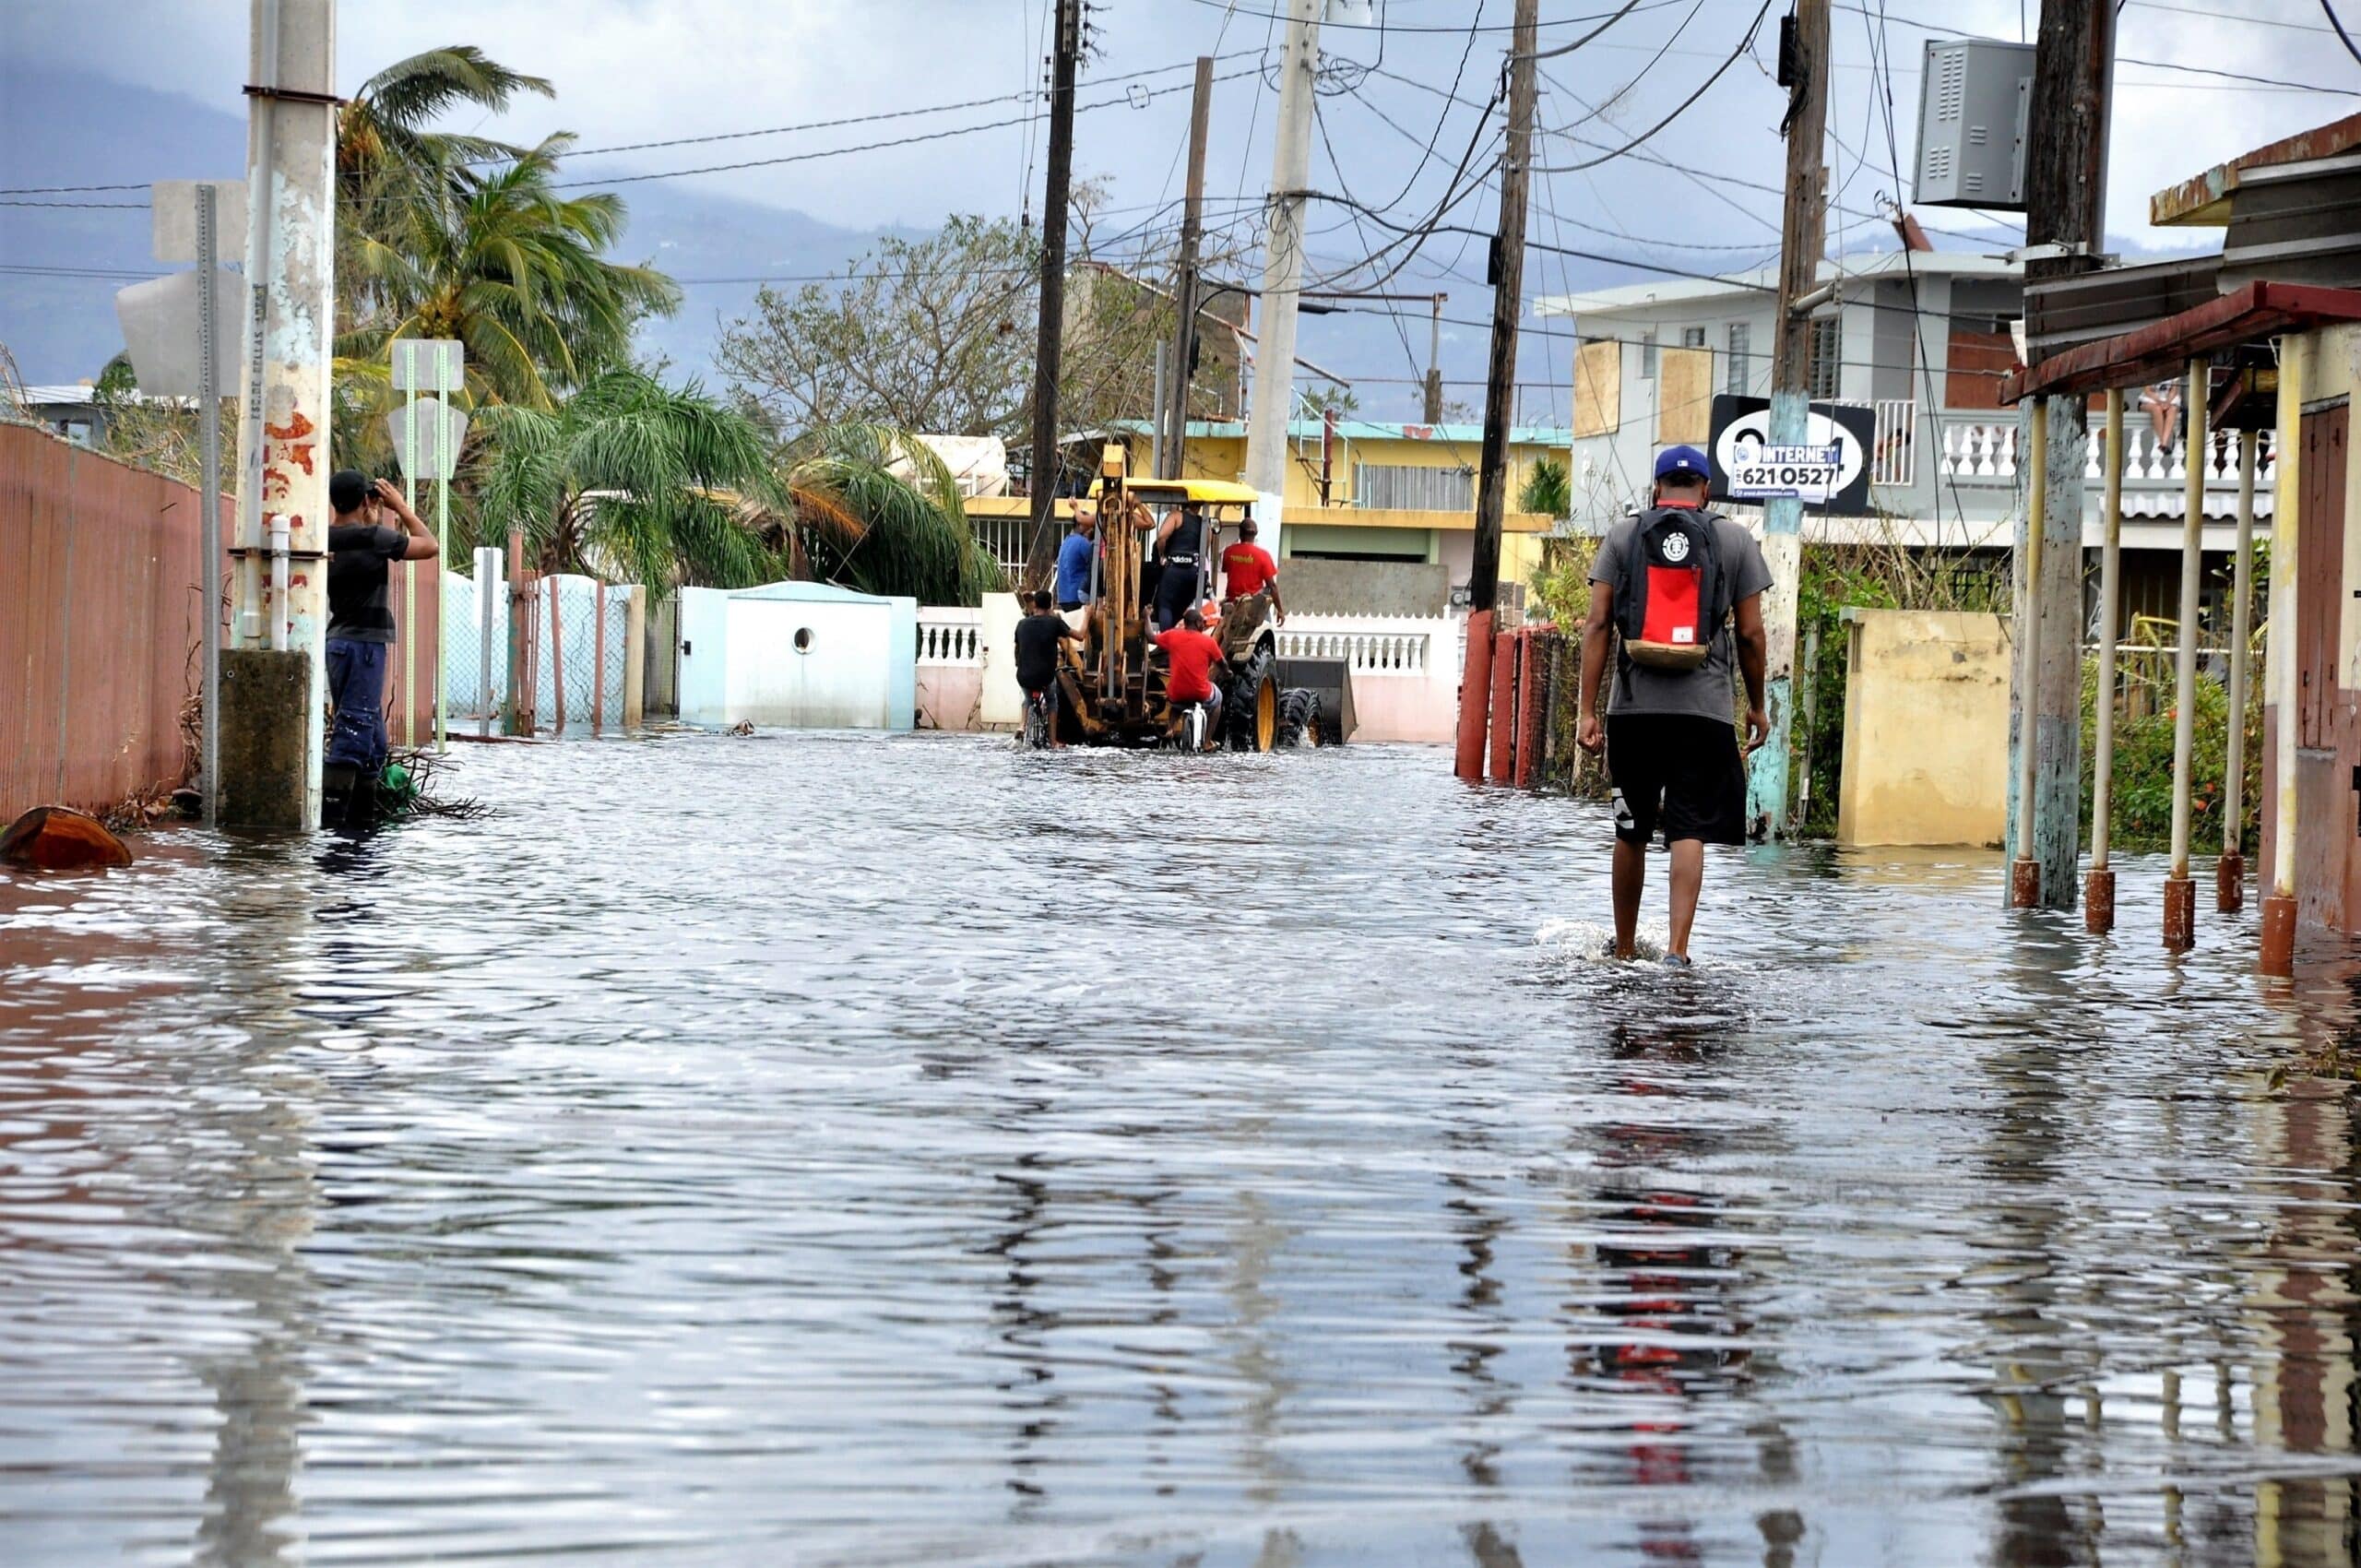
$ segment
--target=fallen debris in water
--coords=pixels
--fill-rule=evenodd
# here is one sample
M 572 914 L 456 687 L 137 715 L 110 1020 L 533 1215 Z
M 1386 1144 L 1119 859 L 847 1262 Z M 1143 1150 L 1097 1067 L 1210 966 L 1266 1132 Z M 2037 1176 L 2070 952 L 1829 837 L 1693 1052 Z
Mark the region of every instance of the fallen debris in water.
M 37 870 L 74 870 L 94 866 L 126 867 L 133 862 L 128 848 L 96 817 L 67 806 L 46 805 L 28 809 L 0 837 L 0 863 Z
M 743 720 L 730 727 L 724 733 L 734 736 L 751 736 L 754 734 L 754 726 L 751 720 Z

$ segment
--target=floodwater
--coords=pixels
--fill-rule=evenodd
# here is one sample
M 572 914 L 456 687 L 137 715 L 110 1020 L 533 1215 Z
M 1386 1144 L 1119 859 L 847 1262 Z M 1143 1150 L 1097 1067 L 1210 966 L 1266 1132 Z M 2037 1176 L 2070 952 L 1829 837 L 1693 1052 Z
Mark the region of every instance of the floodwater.
M 2005 914 L 1994 857 L 1717 850 L 1691 975 L 1598 961 L 1608 823 L 1598 808 L 1456 786 L 1441 751 L 1366 747 L 1258 758 L 1023 753 L 984 737 L 683 737 L 457 752 L 455 788 L 497 805 L 488 819 L 416 823 L 359 844 L 155 835 L 129 873 L 0 882 L 0 1560 L 9 1563 L 408 1563 L 434 1561 L 985 1565 L 2343 1563 L 2355 1559 L 2361 1129 L 2342 1088 L 2269 1069 L 2347 1027 L 2355 968 L 2318 951 L 2293 992 L 2251 978 L 2252 920 L 2201 917 L 2202 947 L 2182 963 L 2157 952 L 2157 865 L 2126 866 L 2121 939 L 2093 944 L 2071 919 Z

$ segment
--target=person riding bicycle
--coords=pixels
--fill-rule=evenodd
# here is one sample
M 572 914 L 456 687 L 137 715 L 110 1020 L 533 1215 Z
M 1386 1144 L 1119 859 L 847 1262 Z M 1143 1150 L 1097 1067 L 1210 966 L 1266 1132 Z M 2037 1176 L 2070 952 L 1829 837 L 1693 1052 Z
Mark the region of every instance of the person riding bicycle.
M 1058 613 L 1053 593 L 1040 589 L 1031 596 L 1032 612 L 1017 624 L 1014 634 L 1014 660 L 1017 682 L 1026 694 L 1027 708 L 1039 707 L 1044 715 L 1049 743 L 1054 749 L 1062 744 L 1057 736 L 1058 683 L 1057 679 L 1061 643 L 1067 641 L 1083 642 L 1086 636 Z
M 1168 666 L 1165 693 L 1168 703 L 1176 707 L 1201 703 L 1206 709 L 1206 733 L 1209 738 L 1218 735 L 1223 699 L 1220 689 L 1211 672 L 1224 659 L 1218 642 L 1205 631 L 1205 618 L 1199 609 L 1191 607 L 1182 613 L 1180 625 L 1155 635 L 1152 641 L 1167 655 Z

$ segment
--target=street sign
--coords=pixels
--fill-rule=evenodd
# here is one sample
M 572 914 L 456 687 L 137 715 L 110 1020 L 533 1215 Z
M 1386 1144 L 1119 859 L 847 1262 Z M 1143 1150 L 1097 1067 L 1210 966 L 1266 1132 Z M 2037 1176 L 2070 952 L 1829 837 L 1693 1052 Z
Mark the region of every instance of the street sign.
M 1869 511 L 1869 482 L 1875 426 L 1874 411 L 1866 406 L 1817 402 L 1809 404 L 1805 442 L 1797 445 L 1774 445 L 1769 438 L 1768 400 L 1724 394 L 1712 399 L 1712 498 L 1734 503 L 1756 503 L 1776 497 L 1797 497 L 1807 505 L 1829 513 L 1861 515 Z
M 463 343 L 454 339 L 396 339 L 389 344 L 393 389 L 398 391 L 429 392 L 459 390 L 465 360 Z
M 148 395 L 197 398 L 204 395 L 199 342 L 199 314 L 205 291 L 200 272 L 184 270 L 120 290 L 115 296 L 116 312 L 140 392 Z M 239 375 L 240 327 L 245 320 L 247 298 L 238 275 L 217 267 L 213 291 L 216 328 L 213 344 L 218 389 L 236 387 Z
M 216 194 L 215 231 L 218 253 L 237 256 L 244 254 L 248 225 L 246 180 L 240 178 L 232 180 L 154 182 L 151 185 L 151 237 L 154 260 L 166 263 L 201 262 L 195 195 L 201 184 L 212 184 Z
M 430 395 L 398 406 L 386 415 L 386 422 L 400 470 L 415 479 L 439 479 L 446 481 L 453 479 L 470 421 L 466 413 Z M 414 418 L 418 447 L 417 462 L 413 465 L 409 442 Z M 444 439 L 438 446 L 436 436 L 436 419 L 444 422 Z

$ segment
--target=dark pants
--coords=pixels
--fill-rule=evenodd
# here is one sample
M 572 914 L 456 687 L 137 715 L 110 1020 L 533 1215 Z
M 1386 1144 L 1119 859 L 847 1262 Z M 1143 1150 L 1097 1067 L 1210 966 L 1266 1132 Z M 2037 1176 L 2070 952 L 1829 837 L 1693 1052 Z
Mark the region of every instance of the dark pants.
M 1165 564 L 1156 588 L 1156 618 L 1157 631 L 1169 630 L 1181 620 L 1183 613 L 1195 602 L 1198 567 L 1195 562 L 1171 561 Z
M 390 748 L 384 711 L 391 645 L 331 637 L 326 644 L 326 675 L 335 719 L 326 744 L 325 762 L 329 766 L 350 766 L 360 777 L 371 778 L 383 770 Z

